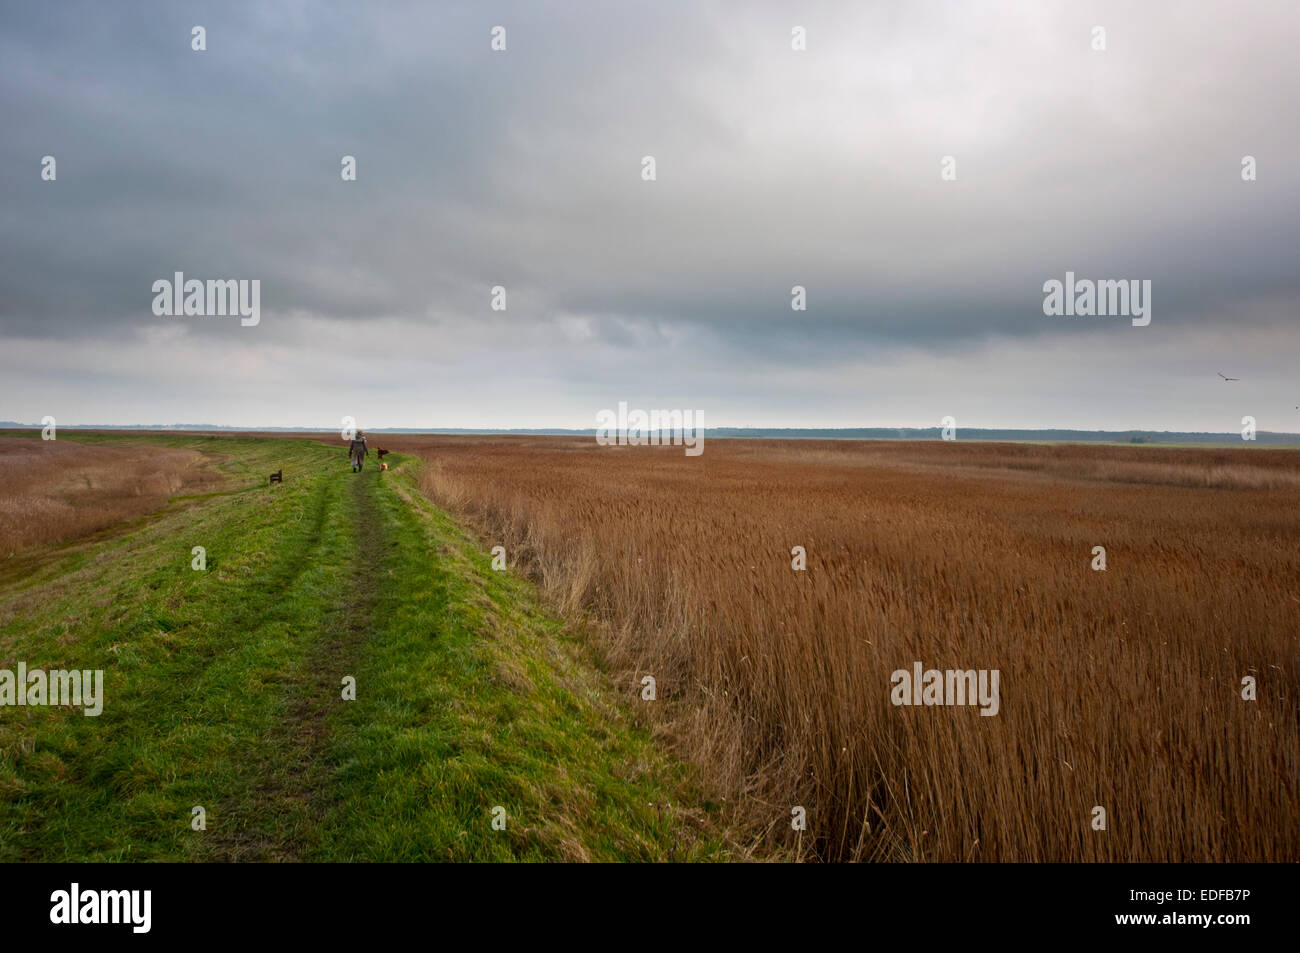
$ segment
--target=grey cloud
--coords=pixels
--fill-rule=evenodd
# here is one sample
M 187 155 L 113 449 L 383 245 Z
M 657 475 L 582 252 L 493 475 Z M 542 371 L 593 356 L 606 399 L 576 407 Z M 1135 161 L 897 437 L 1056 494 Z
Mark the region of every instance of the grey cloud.
M 699 341 L 734 358 L 736 378 L 778 360 L 828 368 L 860 356 L 912 348 L 940 359 L 998 341 L 1048 342 L 1079 335 L 1129 348 L 1116 326 L 1043 318 L 1041 282 L 1072 269 L 1081 276 L 1152 278 L 1158 328 L 1293 328 L 1300 287 L 1294 252 L 1300 191 L 1290 159 L 1300 142 L 1292 104 L 1300 11 L 1272 4 L 1241 4 L 1229 19 L 1212 3 L 1040 5 L 683 3 L 537 3 L 419 8 L 393 4 L 27 5 L 7 9 L 0 83 L 0 334 L 7 339 L 120 342 L 170 323 L 150 314 L 152 280 L 172 275 L 261 278 L 264 326 L 242 339 L 218 322 L 188 322 L 181 333 L 234 353 L 271 344 L 313 353 L 338 343 L 297 337 L 308 318 L 369 324 L 398 352 L 409 334 L 441 329 L 440 345 L 518 382 L 523 368 L 561 394 L 575 376 L 604 381 L 611 361 L 626 361 L 629 380 L 654 386 L 636 350 Z M 809 27 L 809 52 L 789 51 L 789 27 L 799 21 Z M 1241 183 L 1238 162 L 1246 152 L 1259 157 L 1260 181 Z M 488 28 L 506 24 L 510 51 L 490 53 Z M 508 315 L 488 311 L 489 288 L 508 287 Z M 1087 49 L 1093 22 L 1107 26 L 1108 52 Z M 39 158 L 58 157 L 58 183 L 39 181 Z M 339 181 L 341 155 L 358 157 L 358 182 Z M 657 157 L 658 182 L 639 181 L 641 155 Z M 809 311 L 790 312 L 790 287 L 808 288 Z M 957 156 L 958 181 L 940 182 L 939 158 Z M 207 27 L 208 51 L 189 50 L 189 27 Z M 156 338 L 161 353 L 180 338 Z

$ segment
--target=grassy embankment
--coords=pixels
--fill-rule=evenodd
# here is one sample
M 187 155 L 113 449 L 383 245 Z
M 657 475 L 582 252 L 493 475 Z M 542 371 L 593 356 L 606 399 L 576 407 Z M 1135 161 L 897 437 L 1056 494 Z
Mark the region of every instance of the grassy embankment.
M 210 453 L 224 475 L 217 492 L 172 499 L 162 511 L 77 543 L 17 556 L 0 562 L 0 667 L 104 669 L 104 711 L 96 718 L 72 708 L 0 707 L 0 860 L 408 860 L 695 859 L 725 857 L 712 807 L 699 807 L 689 770 L 663 756 L 557 621 L 543 612 L 529 583 L 489 568 L 490 556 L 414 489 L 415 460 L 393 455 L 394 470 L 351 475 L 341 449 L 299 439 L 76 435 L 71 440 L 125 445 L 132 442 Z M 343 677 L 356 678 L 356 701 L 342 700 Z M 195 805 L 206 809 L 206 831 L 190 827 Z M 206 549 L 206 570 L 191 568 L 195 545 Z M 267 487 L 266 473 L 284 468 L 284 485 Z M 492 810 L 505 808 L 506 829 L 493 830 Z

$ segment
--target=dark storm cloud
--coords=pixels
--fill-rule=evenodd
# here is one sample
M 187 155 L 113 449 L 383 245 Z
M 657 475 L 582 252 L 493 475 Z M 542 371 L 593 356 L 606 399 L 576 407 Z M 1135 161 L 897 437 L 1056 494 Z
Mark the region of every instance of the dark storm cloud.
M 892 347 L 950 356 L 991 341 L 1113 335 L 1117 326 L 1044 318 L 1041 283 L 1073 269 L 1079 276 L 1152 279 L 1156 327 L 1213 330 L 1233 321 L 1289 331 L 1300 296 L 1296 243 L 1295 10 L 1274 5 L 1116 5 L 1027 4 L 677 4 L 30 4 L 5 7 L 0 79 L 0 332 L 5 338 L 163 347 L 197 335 L 237 363 L 258 364 L 246 348 L 330 349 L 361 323 L 384 329 L 391 351 L 426 330 L 441 353 L 493 348 L 499 367 L 551 365 L 557 379 L 602 378 L 619 352 L 692 340 L 732 362 L 832 364 Z M 188 277 L 261 279 L 263 319 L 255 337 L 232 337 L 228 325 L 153 317 L 151 283 L 180 269 Z M 509 314 L 488 311 L 489 290 L 507 286 Z M 509 51 L 489 52 L 489 28 L 507 26 Z M 1242 155 L 1259 157 L 1259 182 L 1240 181 Z M 792 24 L 808 26 L 808 52 L 789 50 Z M 1088 48 L 1093 23 L 1108 27 L 1107 52 Z M 357 156 L 358 182 L 339 180 L 342 155 Z M 640 156 L 655 155 L 659 181 L 640 181 Z M 807 287 L 808 312 L 790 311 L 791 286 Z M 42 155 L 57 157 L 57 183 L 39 180 Z M 958 181 L 940 181 L 940 157 L 957 157 Z M 207 28 L 207 51 L 190 50 L 192 25 Z M 577 349 L 607 355 L 597 369 Z

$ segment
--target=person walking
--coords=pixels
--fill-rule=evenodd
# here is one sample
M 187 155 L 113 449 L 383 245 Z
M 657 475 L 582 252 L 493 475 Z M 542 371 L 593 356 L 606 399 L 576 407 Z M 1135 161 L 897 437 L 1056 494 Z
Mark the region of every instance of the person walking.
M 363 432 L 358 430 L 349 445 L 349 451 L 352 467 L 352 472 L 355 473 L 362 471 L 364 459 L 368 454 L 368 450 Z

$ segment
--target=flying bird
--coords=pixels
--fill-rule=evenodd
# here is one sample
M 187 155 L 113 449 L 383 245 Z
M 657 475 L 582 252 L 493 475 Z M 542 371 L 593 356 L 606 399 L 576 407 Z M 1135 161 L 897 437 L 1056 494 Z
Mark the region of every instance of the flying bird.
M 1236 378 L 1227 377 L 1219 373 L 1218 375 L 1225 381 L 1240 381 Z

